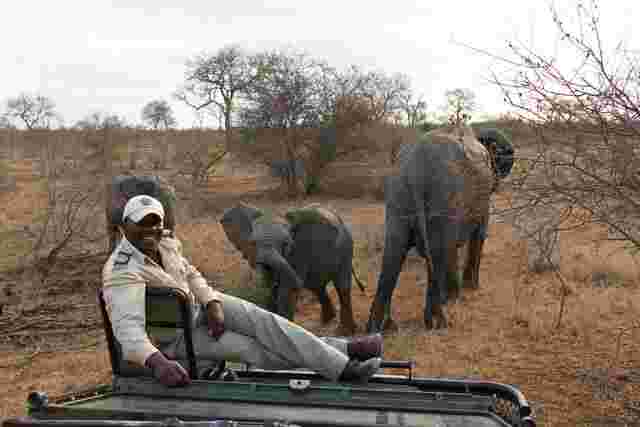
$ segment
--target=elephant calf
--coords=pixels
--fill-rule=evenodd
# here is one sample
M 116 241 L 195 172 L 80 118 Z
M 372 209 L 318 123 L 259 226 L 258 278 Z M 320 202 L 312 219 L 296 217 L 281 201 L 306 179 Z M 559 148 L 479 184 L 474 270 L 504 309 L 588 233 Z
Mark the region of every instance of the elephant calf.
M 220 222 L 228 239 L 243 255 L 260 278 L 266 278 L 271 281 L 272 291 L 272 299 L 271 310 L 292 320 L 295 313 L 296 297 L 300 289 L 305 288 L 311 290 L 317 297 L 322 307 L 322 322 L 327 323 L 335 317 L 335 310 L 328 295 L 326 287 L 330 282 L 334 283 L 340 302 L 340 325 L 338 331 L 338 335 L 352 335 L 356 330 L 351 301 L 352 274 L 364 292 L 364 287 L 355 275 L 352 267 L 353 251 L 353 242 L 350 230 L 338 215 L 317 205 L 313 205 L 289 210 L 282 221 L 278 221 L 254 207 L 246 204 L 239 204 L 224 212 Z

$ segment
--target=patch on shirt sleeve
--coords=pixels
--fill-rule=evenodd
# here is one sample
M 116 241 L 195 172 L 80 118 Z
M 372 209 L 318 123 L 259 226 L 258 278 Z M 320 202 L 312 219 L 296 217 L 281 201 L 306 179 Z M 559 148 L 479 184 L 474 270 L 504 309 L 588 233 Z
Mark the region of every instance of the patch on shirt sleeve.
M 123 251 L 119 251 L 116 256 L 115 260 L 114 261 L 113 269 L 114 271 L 124 269 L 129 263 L 133 254 L 134 253 L 130 253 Z

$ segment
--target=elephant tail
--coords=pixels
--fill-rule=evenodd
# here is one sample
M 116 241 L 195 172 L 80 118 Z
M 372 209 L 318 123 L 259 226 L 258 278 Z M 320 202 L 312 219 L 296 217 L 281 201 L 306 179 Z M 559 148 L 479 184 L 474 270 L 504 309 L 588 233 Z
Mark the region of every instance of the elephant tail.
M 364 285 L 358 277 L 356 273 L 354 268 L 352 268 L 352 274 L 360 288 L 363 293 L 365 292 L 365 287 Z

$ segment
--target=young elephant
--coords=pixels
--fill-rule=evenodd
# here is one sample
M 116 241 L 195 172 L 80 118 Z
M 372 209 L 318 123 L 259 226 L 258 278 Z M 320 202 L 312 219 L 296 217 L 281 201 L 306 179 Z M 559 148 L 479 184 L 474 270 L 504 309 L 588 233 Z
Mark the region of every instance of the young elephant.
M 351 301 L 351 275 L 355 278 L 364 293 L 364 286 L 355 275 L 352 268 L 353 250 L 353 242 L 351 232 L 337 214 L 317 205 L 312 205 L 297 209 L 292 209 L 287 212 L 283 221 L 278 221 L 254 207 L 246 204 L 240 204 L 225 211 L 220 221 L 228 240 L 243 254 L 260 279 L 270 280 L 272 288 L 272 301 L 271 310 L 292 320 L 294 319 L 296 298 L 299 290 L 303 288 L 311 290 L 317 297 L 322 307 L 322 322 L 327 323 L 335 317 L 336 313 L 326 289 L 329 282 L 334 283 L 340 302 L 340 318 L 339 335 L 352 335 L 356 330 Z

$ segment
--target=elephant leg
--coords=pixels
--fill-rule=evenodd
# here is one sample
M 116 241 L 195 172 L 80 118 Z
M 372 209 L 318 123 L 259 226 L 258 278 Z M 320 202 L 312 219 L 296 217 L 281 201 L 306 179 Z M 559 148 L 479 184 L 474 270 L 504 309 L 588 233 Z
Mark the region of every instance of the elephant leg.
M 256 289 L 260 292 L 267 292 L 264 303 L 267 310 L 274 313 L 278 313 L 277 303 L 279 283 L 277 280 L 274 280 L 273 275 L 269 267 L 262 264 L 256 264 L 255 267 Z
M 486 236 L 484 227 L 480 226 L 473 234 L 468 245 L 468 254 L 464 273 L 463 284 L 464 288 L 471 289 L 479 289 L 479 270 L 481 257 Z
M 320 286 L 314 286 L 310 289 L 316 296 L 321 306 L 321 321 L 323 324 L 327 324 L 335 318 L 336 312 L 334 307 L 329 296 L 326 288 L 326 284 Z
M 479 273 L 480 261 L 484 244 L 484 240 L 474 239 L 469 242 L 468 258 L 465 266 L 463 288 L 475 290 L 479 288 Z
M 342 267 L 338 275 L 338 278 L 335 287 L 340 303 L 340 324 L 337 333 L 338 335 L 349 336 L 354 334 L 356 330 L 355 320 L 354 320 L 352 303 L 351 286 L 351 277 L 352 273 L 351 266 L 351 261 Z
M 448 251 L 447 274 L 447 292 L 445 301 L 449 303 L 449 299 L 454 302 L 460 298 L 462 285 L 458 268 L 458 252 L 457 245 L 450 246 Z
M 425 303 L 424 314 L 424 320 L 426 328 L 430 329 L 434 328 L 438 329 L 448 327 L 447 322 L 443 307 L 448 290 L 447 279 L 447 273 L 449 269 L 449 259 L 450 247 L 454 242 L 456 236 L 454 227 L 446 215 L 432 217 L 429 222 L 428 230 L 430 246 L 430 252 L 433 269 L 433 275 L 430 279 Z
M 392 320 L 390 307 L 392 296 L 409 249 L 410 224 L 408 219 L 392 218 L 387 220 L 385 235 L 385 244 L 383 253 L 382 268 L 380 273 L 375 297 L 371 307 L 367 328 L 367 333 L 376 333 L 385 330 L 394 330 L 398 328 Z
M 276 295 L 276 299 L 275 303 L 276 307 L 275 313 L 279 315 L 284 317 L 291 321 L 294 321 L 295 315 L 298 292 L 297 289 L 284 286 L 280 285 L 275 289 Z
M 277 282 L 274 282 L 271 290 L 270 295 L 268 302 L 267 309 L 272 312 L 279 314 L 278 311 L 278 306 L 277 302 L 278 298 L 278 289 L 279 287 Z

